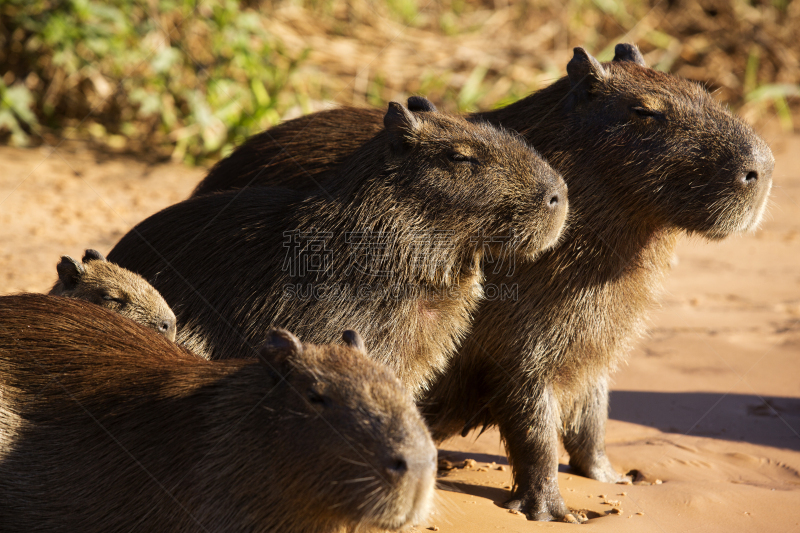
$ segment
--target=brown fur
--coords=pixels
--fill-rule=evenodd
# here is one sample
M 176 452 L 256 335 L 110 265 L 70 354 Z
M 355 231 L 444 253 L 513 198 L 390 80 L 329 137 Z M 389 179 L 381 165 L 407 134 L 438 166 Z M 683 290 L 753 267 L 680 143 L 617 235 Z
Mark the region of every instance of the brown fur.
M 335 196 L 319 195 L 308 199 L 265 188 L 203 196 L 171 207 L 142 222 L 116 245 L 109 258 L 147 277 L 174 306 L 182 326 L 177 340 L 211 358 L 250 356 L 250 348 L 271 324 L 290 329 L 311 342 L 334 342 L 345 323 L 363 332 L 373 357 L 391 366 L 411 392 L 417 394 L 442 370 L 469 326 L 471 316 L 482 296 L 480 263 L 486 250 L 501 254 L 500 243 L 478 247 L 472 238 L 514 235 L 520 263 L 556 242 L 567 210 L 563 182 L 535 153 L 515 136 L 481 124 L 473 124 L 437 113 L 413 114 L 393 103 L 385 119 L 387 128 L 365 144 L 343 165 Z M 323 272 L 293 273 L 285 261 L 294 248 L 285 232 L 330 233 L 325 243 L 332 264 Z M 384 234 L 373 271 L 353 269 L 353 250 L 350 233 L 367 230 Z M 301 261 L 311 256 L 310 243 L 300 242 L 298 256 Z M 336 286 L 349 290 L 344 297 L 330 290 L 321 296 L 319 288 Z M 443 247 L 435 232 L 450 232 Z M 400 286 L 405 292 L 380 294 Z
M 301 175 L 319 192 L 319 186 L 313 182 L 315 176 L 340 165 L 367 140 L 382 129 L 384 112 L 378 109 L 345 108 L 348 122 L 341 124 L 342 108 L 314 113 L 313 127 L 307 127 L 309 117 L 303 117 L 284 123 L 250 138 L 229 156 L 217 163 L 192 193 L 192 198 L 212 192 L 240 189 L 249 185 L 296 186 L 296 176 Z M 350 124 L 359 124 L 363 127 L 354 132 Z
M 87 249 L 81 263 L 68 256 L 63 256 L 57 268 L 59 279 L 48 294 L 85 300 L 106 308 L 157 331 L 173 342 L 176 336 L 176 319 L 174 313 L 157 291 L 139 275 L 109 262 L 98 251 Z
M 20 532 L 211 531 L 314 533 L 398 529 L 425 518 L 435 482 L 435 447 L 412 400 L 389 370 L 370 360 L 358 346 L 358 334 L 346 333 L 349 346 L 304 346 L 287 331 L 271 331 L 258 359 L 207 362 L 134 322 L 83 301 L 42 295 L 0 296 L 0 522 L 4 533 Z
M 568 67 L 570 75 L 518 102 L 495 111 L 473 115 L 473 119 L 486 120 L 520 132 L 564 177 L 570 189 L 570 225 L 560 245 L 545 253 L 535 264 L 519 266 L 512 279 L 519 284 L 519 302 L 513 305 L 497 301 L 482 303 L 470 334 L 446 374 L 433 384 L 422 406 L 437 439 L 478 426 L 499 425 L 514 468 L 515 487 L 510 506 L 522 509 L 532 519 L 560 518 L 566 511 L 556 480 L 559 434 L 570 454 L 570 463 L 576 470 L 592 478 L 610 482 L 619 478 L 607 459 L 603 442 L 608 401 L 608 377 L 643 330 L 647 311 L 656 299 L 678 235 L 683 231 L 712 239 L 755 228 L 763 213 L 771 183 L 773 157 L 765 142 L 748 126 L 715 101 L 700 85 L 647 68 L 635 46 L 617 45 L 615 61 L 601 66 L 580 48 Z M 304 173 L 305 135 L 313 136 L 317 154 L 323 154 L 331 166 L 379 125 L 380 113 L 373 109 L 371 123 L 366 120 L 367 111 L 330 110 L 322 123 L 314 113 L 260 134 L 234 153 L 238 166 L 259 168 L 259 178 L 247 180 L 251 186 L 277 184 L 310 192 L 335 186 L 327 180 L 329 169 L 318 160 Z M 237 168 L 223 159 L 209 173 L 219 183 L 241 184 Z M 275 148 L 284 150 L 283 159 L 271 162 Z M 497 283 L 497 276 L 487 274 L 487 282 Z

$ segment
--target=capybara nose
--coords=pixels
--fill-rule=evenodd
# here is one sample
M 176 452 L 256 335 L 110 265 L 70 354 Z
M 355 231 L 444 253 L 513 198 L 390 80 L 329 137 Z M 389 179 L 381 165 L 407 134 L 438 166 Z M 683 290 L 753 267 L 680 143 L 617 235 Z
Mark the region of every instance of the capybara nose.
M 755 184 L 759 178 L 759 173 L 755 170 L 749 170 L 741 174 L 739 179 L 742 183 L 746 185 Z
M 398 480 L 402 478 L 408 471 L 408 464 L 404 457 L 397 456 L 389 460 L 388 464 L 387 464 L 385 469 L 388 475 L 394 480 Z
M 567 186 L 559 176 L 554 176 L 553 180 L 545 190 L 544 195 L 541 197 L 545 208 L 546 209 L 554 213 L 566 209 L 567 203 Z
M 774 157 L 769 147 L 764 143 L 759 143 L 750 148 L 750 152 L 745 159 L 738 176 L 737 176 L 739 184 L 748 187 L 755 187 L 753 186 L 767 187 L 770 185 L 774 164 Z
M 170 340 L 174 342 L 176 335 L 176 319 L 166 319 L 161 321 L 158 325 L 158 331 Z

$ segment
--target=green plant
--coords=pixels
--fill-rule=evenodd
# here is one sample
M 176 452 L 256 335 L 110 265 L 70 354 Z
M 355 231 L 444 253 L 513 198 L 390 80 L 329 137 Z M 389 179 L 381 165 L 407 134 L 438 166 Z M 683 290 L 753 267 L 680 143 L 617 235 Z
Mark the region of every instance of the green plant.
M 281 102 L 281 93 L 302 57 L 289 57 L 263 26 L 261 15 L 233 0 L 205 3 L 177 0 L 146 4 L 130 0 L 33 0 L 6 0 L 0 8 L 0 21 L 8 29 L 1 63 L 18 81 L 9 87 L 1 86 L 0 128 L 9 131 L 13 142 L 23 145 L 27 140 L 24 129 L 38 132 L 43 127 L 62 134 L 73 128 L 79 136 L 87 133 L 98 141 L 117 138 L 134 148 L 154 147 L 159 151 L 190 162 L 220 154 L 236 141 L 279 122 L 281 110 L 292 102 Z M 23 85 L 33 73 L 40 82 Z
M 23 146 L 28 145 L 29 137 L 25 130 L 36 124 L 37 120 L 32 110 L 33 104 L 33 97 L 26 87 L 19 85 L 8 88 L 0 79 L 0 130 L 5 129 L 10 132 L 10 140 L 12 145 Z
M 793 131 L 794 127 L 791 109 L 789 105 L 789 99 L 794 98 L 800 98 L 800 84 L 765 84 L 748 93 L 745 98 L 746 103 L 742 111 L 747 114 L 754 115 L 758 118 L 765 112 L 767 107 L 771 104 L 783 129 L 787 131 Z

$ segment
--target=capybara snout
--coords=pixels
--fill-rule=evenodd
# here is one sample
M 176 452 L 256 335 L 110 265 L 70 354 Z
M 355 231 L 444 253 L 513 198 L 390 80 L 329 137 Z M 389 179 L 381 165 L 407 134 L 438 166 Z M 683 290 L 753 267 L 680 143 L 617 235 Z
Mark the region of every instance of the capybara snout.
M 764 213 L 771 188 L 774 159 L 772 152 L 766 142 L 738 117 L 731 114 L 713 99 L 705 97 L 693 112 L 695 128 L 692 136 L 680 140 L 679 145 L 689 154 L 688 161 L 695 163 L 699 173 L 707 172 L 707 183 L 694 183 L 698 191 L 688 200 L 700 217 L 695 223 L 697 228 L 690 228 L 712 239 L 723 238 L 729 234 L 752 230 L 757 227 Z M 697 206 L 697 199 L 706 202 L 703 207 Z
M 537 211 L 542 221 L 538 224 L 541 234 L 539 245 L 542 250 L 548 249 L 557 243 L 565 227 L 568 214 L 568 192 L 567 185 L 559 173 L 547 165 L 547 168 L 536 168 L 537 174 L 547 176 L 542 181 L 542 186 L 533 190 L 534 199 L 540 206 Z M 545 167 L 541 163 L 542 159 L 538 159 L 536 163 L 537 167 Z
M 759 137 L 754 137 L 750 142 L 748 148 L 745 152 L 744 163 L 739 170 L 739 179 L 742 183 L 751 185 L 757 181 L 767 184 L 767 186 L 771 185 L 773 169 L 774 169 L 774 157 L 771 150 L 764 140 Z
M 744 152 L 742 162 L 734 172 L 735 180 L 734 187 L 739 189 L 743 199 L 742 213 L 738 225 L 733 231 L 748 231 L 756 229 L 761 221 L 767 205 L 767 201 L 772 185 L 772 177 L 774 166 L 774 157 L 768 145 L 759 137 L 753 137 Z
M 157 323 L 156 329 L 163 335 L 169 339 L 174 341 L 176 333 L 176 322 L 175 318 L 166 318 Z
M 344 346 L 325 346 L 303 345 L 288 331 L 277 329 L 271 331 L 264 347 L 265 355 L 281 350 L 287 353 L 286 363 L 279 371 L 284 371 L 293 393 L 286 408 L 287 412 L 305 412 L 319 419 L 310 424 L 301 417 L 293 419 L 286 431 L 302 441 L 304 432 L 311 432 L 314 440 L 327 443 L 305 461 L 311 468 L 324 470 L 331 479 L 330 486 L 308 489 L 320 499 L 314 505 L 337 510 L 345 516 L 361 516 L 362 524 L 393 530 L 424 520 L 428 514 L 435 481 L 436 465 L 436 450 L 429 433 L 410 396 L 390 370 L 381 364 L 366 360 L 363 341 L 357 333 L 349 330 L 343 334 Z
M 518 153 L 515 160 L 507 160 L 504 164 L 513 169 L 516 165 L 526 165 L 530 167 L 529 178 L 505 189 L 506 199 L 498 202 L 502 205 L 507 204 L 510 217 L 510 236 L 520 241 L 522 255 L 529 259 L 533 259 L 540 253 L 550 248 L 557 243 L 565 227 L 568 211 L 568 199 L 567 186 L 560 174 L 547 164 L 535 151 L 528 149 L 528 154 Z M 494 236 L 505 231 L 498 227 Z
M 401 496 L 396 499 L 396 503 L 384 513 L 385 517 L 382 521 L 382 527 L 391 529 L 418 523 L 426 518 L 429 512 L 435 482 L 437 451 L 429 436 L 427 428 L 413 420 L 411 414 L 416 415 L 416 411 L 407 411 L 397 416 L 389 432 L 393 436 L 393 445 L 380 458 L 382 466 L 383 482 L 387 483 L 395 493 Z
M 388 529 L 395 529 L 418 523 L 426 519 L 429 512 L 435 481 L 437 452 L 425 428 L 424 434 L 412 421 L 406 419 L 402 422 L 404 426 L 414 428 L 414 430 L 398 436 L 390 453 L 384 453 L 380 458 L 381 469 L 375 470 L 380 478 L 380 483 L 388 485 L 386 490 L 397 495 L 393 504 L 384 508 L 376 518 L 376 525 Z
M 682 161 L 686 168 L 676 173 L 680 181 L 672 187 L 672 200 L 665 202 L 670 212 L 670 220 L 677 226 L 711 239 L 721 239 L 731 234 L 754 230 L 759 224 L 765 211 L 772 184 L 774 158 L 769 147 L 751 128 L 737 117 L 727 112 L 716 102 L 705 98 L 682 127 L 694 127 L 686 136 L 672 134 L 676 142 L 664 151 L 676 161 Z

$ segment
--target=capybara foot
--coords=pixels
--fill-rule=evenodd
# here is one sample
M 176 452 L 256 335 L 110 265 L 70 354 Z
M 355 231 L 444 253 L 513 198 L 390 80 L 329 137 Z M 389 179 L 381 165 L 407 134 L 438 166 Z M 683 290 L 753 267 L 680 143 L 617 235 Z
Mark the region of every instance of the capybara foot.
M 615 483 L 627 481 L 632 481 L 630 476 L 618 473 L 611 464 L 606 455 L 601 456 L 603 457 L 598 458 L 589 465 L 578 464 L 577 461 L 570 460 L 570 467 L 577 471 L 581 475 L 599 481 L 607 483 Z
M 570 512 L 560 494 L 557 491 L 553 494 L 515 494 L 513 498 L 503 504 L 506 508 L 524 513 L 529 520 L 544 521 L 561 521 Z

